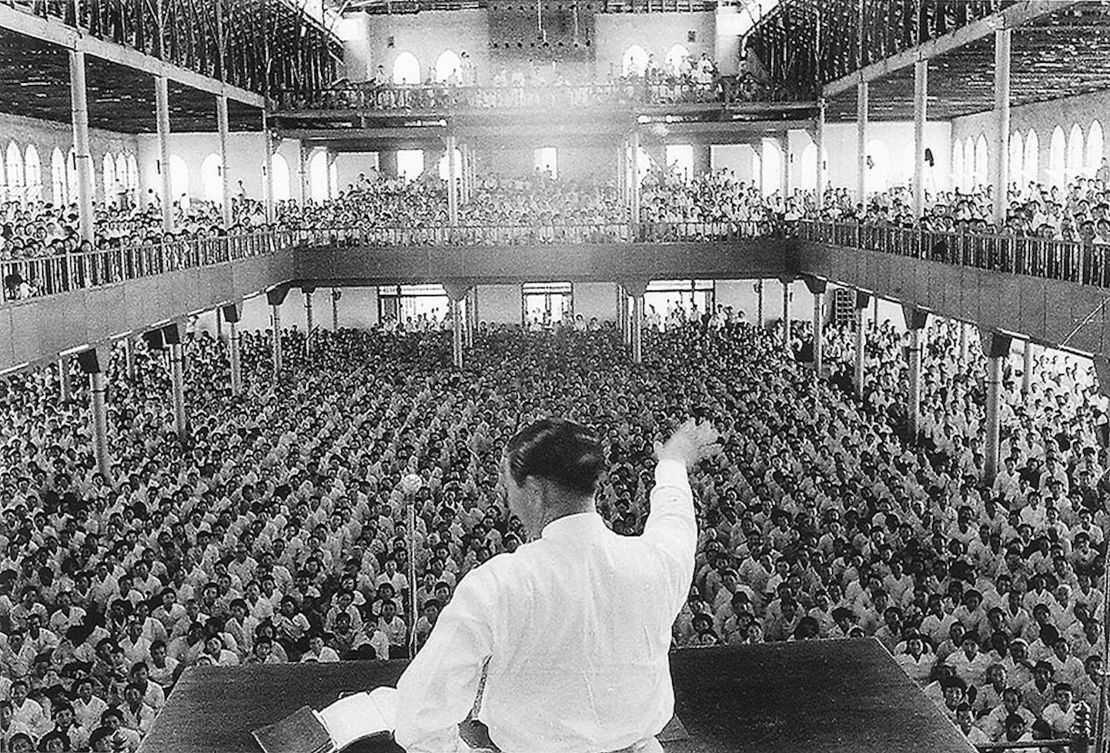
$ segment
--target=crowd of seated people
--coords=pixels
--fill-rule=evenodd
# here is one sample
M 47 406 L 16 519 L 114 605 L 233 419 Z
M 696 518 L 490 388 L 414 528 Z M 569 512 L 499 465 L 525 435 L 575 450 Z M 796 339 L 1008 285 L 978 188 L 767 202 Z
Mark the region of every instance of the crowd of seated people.
M 1102 556 L 1109 519 L 1104 506 L 1106 451 L 1081 427 L 1054 421 L 1035 393 L 1030 414 L 1051 435 L 1014 444 L 1009 479 L 986 489 L 955 443 L 908 444 L 896 434 L 889 407 L 898 401 L 897 337 L 872 337 L 876 397 L 863 404 L 785 357 L 779 336 L 745 325 L 734 311 L 722 307 L 647 328 L 644 369 L 605 369 L 625 357 L 612 326 L 554 333 L 483 326 L 464 380 L 448 370 L 450 346 L 440 327 L 314 333 L 313 362 L 305 360 L 303 334 L 293 329 L 282 335 L 287 374 L 274 385 L 267 334 L 242 334 L 246 394 L 232 399 L 227 388 L 227 349 L 202 332 L 187 344 L 191 441 L 181 446 L 172 431 L 165 363 L 139 348 L 130 378 L 118 353 L 110 377 L 112 447 L 117 451 L 111 485 L 95 473 L 79 388 L 73 404 L 58 407 L 56 378 L 41 371 L 3 382 L 5 471 L 0 476 L 0 508 L 6 522 L 0 577 L 0 696 L 13 706 L 2 736 L 44 738 L 57 726 L 77 745 L 119 733 L 137 742 L 184 666 L 402 656 L 425 638 L 457 581 L 468 569 L 524 541 L 518 522 L 506 520 L 496 468 L 505 441 L 519 423 L 550 412 L 596 425 L 604 436 L 611 466 L 598 495 L 600 510 L 616 531 L 636 532 L 645 520 L 652 441 L 683 414 L 706 415 L 722 430 L 725 452 L 693 473 L 700 531 L 694 588 L 674 627 L 675 647 L 875 635 L 975 741 L 1067 730 L 1077 701 L 1091 702 L 1101 683 Z M 931 402 L 970 372 L 950 368 L 952 333 L 942 328 L 930 340 Z M 1045 385 L 1080 380 L 1075 367 L 1041 360 Z M 405 493 L 400 479 L 413 472 L 424 480 L 416 493 Z M 404 523 L 409 504 L 417 512 L 414 549 Z M 832 329 L 827 340 L 832 362 L 843 338 Z M 967 438 L 972 442 L 975 416 L 964 412 Z M 418 587 L 409 589 L 409 562 L 415 565 Z

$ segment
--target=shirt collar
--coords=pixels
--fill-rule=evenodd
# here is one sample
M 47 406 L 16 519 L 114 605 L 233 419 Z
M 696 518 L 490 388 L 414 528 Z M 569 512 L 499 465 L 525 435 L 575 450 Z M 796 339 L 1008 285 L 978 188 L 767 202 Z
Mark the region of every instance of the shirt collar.
M 587 512 L 577 513 L 560 517 L 548 523 L 541 532 L 541 538 L 547 540 L 554 540 L 567 539 L 578 536 L 588 532 L 606 528 L 604 522 L 595 509 Z

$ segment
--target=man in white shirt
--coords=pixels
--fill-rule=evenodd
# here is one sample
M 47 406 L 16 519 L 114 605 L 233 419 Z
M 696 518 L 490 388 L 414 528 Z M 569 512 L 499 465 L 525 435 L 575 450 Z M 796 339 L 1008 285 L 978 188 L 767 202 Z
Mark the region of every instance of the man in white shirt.
M 427 641 L 399 681 L 395 738 L 409 753 L 443 753 L 460 747 L 457 724 L 474 708 L 494 744 L 502 750 L 536 753 L 582 753 L 629 750 L 661 751 L 655 738 L 673 715 L 674 700 L 668 664 L 671 625 L 686 599 L 693 576 L 697 529 L 686 469 L 711 453 L 718 436 L 711 426 L 686 422 L 665 445 L 656 444 L 656 483 L 643 536 L 626 538 L 610 531 L 594 507 L 594 493 L 604 465 L 604 450 L 586 427 L 556 419 L 543 419 L 524 428 L 510 441 L 501 467 L 510 511 L 520 519 L 533 542 L 470 571 L 461 581 Z

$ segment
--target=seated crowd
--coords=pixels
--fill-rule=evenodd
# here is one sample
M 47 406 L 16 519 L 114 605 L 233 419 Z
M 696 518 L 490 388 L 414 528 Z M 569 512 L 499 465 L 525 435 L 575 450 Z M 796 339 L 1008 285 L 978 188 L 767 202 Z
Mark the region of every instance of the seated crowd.
M 1102 683 L 1102 556 L 1110 517 L 1104 508 L 1107 455 L 1078 399 L 1056 395 L 1062 386 L 1090 384 L 1083 369 L 1045 355 L 1031 396 L 1007 395 L 1011 467 L 992 488 L 980 485 L 974 444 L 981 377 L 971 361 L 952 368 L 952 330 L 941 326 L 930 336 L 927 441 L 910 445 L 897 436 L 898 338 L 888 327 L 876 330 L 868 361 L 876 382 L 865 404 L 784 357 L 780 336 L 753 328 L 730 308 L 648 323 L 643 369 L 608 369 L 625 358 L 612 325 L 531 333 L 483 324 L 463 380 L 449 370 L 449 335 L 435 328 L 317 331 L 309 364 L 298 330 L 283 333 L 286 372 L 275 385 L 267 333 L 241 335 L 246 393 L 229 396 L 227 346 L 200 332 L 187 345 L 191 439 L 183 446 L 172 432 L 165 363 L 138 345 L 129 375 L 122 353 L 112 363 L 109 400 L 114 464 L 110 482 L 94 471 L 80 385 L 73 404 L 59 405 L 57 379 L 45 370 L 10 378 L 1 384 L 2 428 L 0 607 L 0 735 L 11 749 L 108 749 L 115 739 L 134 749 L 185 666 L 402 657 L 421 645 L 466 570 L 525 541 L 518 521 L 507 519 L 497 470 L 504 443 L 520 423 L 550 412 L 588 423 L 601 430 L 611 463 L 598 494 L 599 509 L 615 530 L 634 534 L 646 520 L 653 441 L 685 414 L 710 417 L 722 433 L 724 452 L 692 473 L 700 530 L 694 587 L 674 627 L 675 647 L 867 635 L 876 636 L 975 741 L 1067 734 L 1078 701 L 1091 702 Z M 845 333 L 829 329 L 829 362 L 844 356 Z M 405 528 L 410 505 L 416 511 L 415 531 Z M 411 473 L 421 478 L 418 488 L 401 483 Z

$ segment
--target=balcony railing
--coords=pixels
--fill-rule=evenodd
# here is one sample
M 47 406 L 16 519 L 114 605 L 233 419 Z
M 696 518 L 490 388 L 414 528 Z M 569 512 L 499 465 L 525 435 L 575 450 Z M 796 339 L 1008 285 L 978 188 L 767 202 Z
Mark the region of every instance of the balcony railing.
M 172 241 L 161 243 L 147 243 L 105 248 L 89 252 L 0 261 L 3 283 L 1 300 L 5 303 L 46 295 L 64 293 L 79 289 L 97 287 L 184 269 L 204 267 L 227 262 L 268 255 L 294 244 L 294 234 L 286 231 L 237 235 Z
M 613 83 L 530 86 L 480 86 L 351 84 L 323 89 L 308 96 L 298 93 L 281 92 L 277 96 L 280 110 L 296 110 L 434 112 L 461 110 L 522 109 L 552 109 L 602 106 L 625 107 L 636 105 L 669 105 L 716 102 L 726 106 L 733 103 L 762 101 L 765 92 L 742 86 L 730 77 L 709 83 L 700 83 L 688 80 L 669 80 L 657 83 L 635 80 Z
M 799 223 L 798 237 L 803 240 L 893 254 L 923 260 L 976 268 L 998 272 L 1025 275 L 1101 287 L 1110 287 L 1110 247 L 1104 245 L 1024 236 L 926 231 L 910 228 L 803 221 Z
M 683 243 L 705 241 L 730 241 L 777 235 L 782 229 L 770 222 L 747 221 L 743 222 L 694 222 L 672 223 L 616 223 L 565 225 L 515 225 L 411 227 L 337 227 L 302 229 L 297 232 L 298 242 L 303 246 L 347 246 L 393 248 L 402 247 L 451 246 L 510 246 L 556 244 L 570 245 L 620 243 Z

